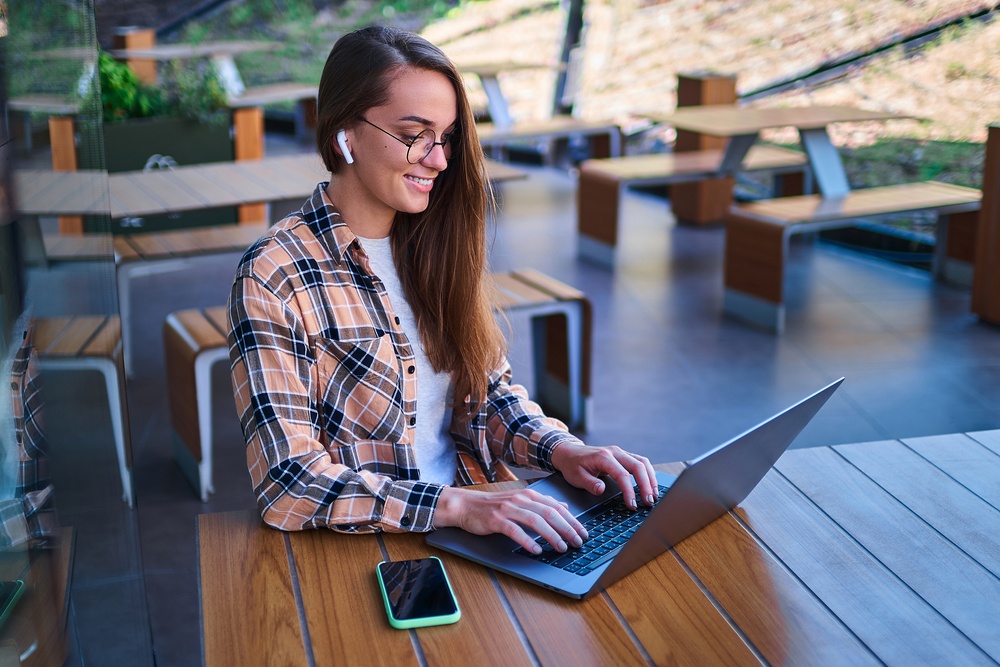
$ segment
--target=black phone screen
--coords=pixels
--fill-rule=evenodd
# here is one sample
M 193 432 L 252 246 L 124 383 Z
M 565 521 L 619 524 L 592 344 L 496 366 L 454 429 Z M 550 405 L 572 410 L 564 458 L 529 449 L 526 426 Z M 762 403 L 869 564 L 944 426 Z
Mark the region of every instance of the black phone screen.
M 458 611 L 457 605 L 445 575 L 441 561 L 435 558 L 379 563 L 379 568 L 385 589 L 385 595 L 391 609 L 392 616 L 401 621 L 452 615 Z

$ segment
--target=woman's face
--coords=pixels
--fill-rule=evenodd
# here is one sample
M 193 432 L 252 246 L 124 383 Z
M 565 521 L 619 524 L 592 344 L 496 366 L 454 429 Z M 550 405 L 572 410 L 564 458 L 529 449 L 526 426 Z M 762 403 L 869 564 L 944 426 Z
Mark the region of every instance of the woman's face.
M 368 109 L 363 115 L 364 120 L 353 128 L 350 146 L 355 162 L 346 169 L 353 169 L 361 187 L 358 195 L 364 197 L 370 215 L 395 215 L 396 211 L 416 214 L 426 209 L 437 177 L 447 166 L 446 149 L 436 144 L 426 157 L 414 164 L 408 162 L 406 145 L 393 137 L 410 142 L 423 130 L 432 130 L 438 143 L 455 130 L 457 119 L 457 102 L 455 90 L 449 80 L 438 72 L 406 66 L 390 82 L 389 100 L 385 105 Z M 421 159 L 415 146 L 410 153 L 411 160 Z

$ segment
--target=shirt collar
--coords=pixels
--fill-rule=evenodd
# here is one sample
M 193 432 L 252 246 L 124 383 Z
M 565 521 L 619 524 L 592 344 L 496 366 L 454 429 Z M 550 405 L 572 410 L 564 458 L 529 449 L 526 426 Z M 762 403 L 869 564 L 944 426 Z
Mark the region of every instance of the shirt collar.
M 343 220 L 342 216 L 326 193 L 327 182 L 321 182 L 316 187 L 313 194 L 305 203 L 299 213 L 300 218 L 306 223 L 314 235 L 326 248 L 336 263 L 341 263 L 352 247 L 361 248 L 360 243 L 355 235 Z

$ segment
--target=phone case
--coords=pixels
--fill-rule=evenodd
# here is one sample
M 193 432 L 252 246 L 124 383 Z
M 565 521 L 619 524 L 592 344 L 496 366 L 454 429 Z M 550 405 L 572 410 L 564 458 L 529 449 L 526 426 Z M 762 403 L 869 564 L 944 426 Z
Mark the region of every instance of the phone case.
M 9 582 L 3 582 L 5 585 L 10 583 L 14 587 L 7 593 L 0 609 L 0 626 L 3 625 L 10 615 L 11 611 L 23 593 L 25 586 L 22 580 L 17 580 Z
M 398 619 L 393 616 L 392 607 L 380 567 L 376 567 L 376 572 L 386 612 L 390 625 L 397 629 L 408 629 L 450 624 L 458 621 L 461 617 L 461 611 L 443 563 L 435 556 L 429 556 L 439 562 L 450 597 L 454 602 L 455 612 L 450 614 L 435 616 L 429 616 L 411 619 Z

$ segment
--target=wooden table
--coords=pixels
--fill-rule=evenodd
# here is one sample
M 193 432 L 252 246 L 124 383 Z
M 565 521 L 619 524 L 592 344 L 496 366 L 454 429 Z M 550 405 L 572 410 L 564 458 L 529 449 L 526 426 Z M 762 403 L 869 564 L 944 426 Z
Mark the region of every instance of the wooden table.
M 224 89 L 230 98 L 237 98 L 244 93 L 245 86 L 235 63 L 234 56 L 247 53 L 279 50 L 286 46 L 280 43 L 265 41 L 225 41 L 197 44 L 159 44 L 146 48 L 119 49 L 111 50 L 110 54 L 119 59 L 145 59 L 159 61 L 181 60 L 206 57 L 212 61 Z
M 819 191 L 823 196 L 831 198 L 846 195 L 850 190 L 843 163 L 827 132 L 827 127 L 833 123 L 873 121 L 907 118 L 892 112 L 871 111 L 842 106 L 822 106 L 779 108 L 745 108 L 727 105 L 688 106 L 666 115 L 648 115 L 654 122 L 667 124 L 680 129 L 729 139 L 720 168 L 720 175 L 731 175 L 739 170 L 749 149 L 757 140 L 761 130 L 782 127 L 793 127 L 797 129 Z
M 450 664 L 499 665 L 713 665 L 998 664 L 1000 650 L 1000 431 L 984 432 L 789 451 L 740 507 L 590 600 L 577 602 L 428 547 L 419 535 L 345 536 L 322 530 L 291 534 L 265 528 L 254 511 L 201 515 L 198 519 L 203 650 L 206 665 Z M 464 615 L 456 625 L 403 632 L 389 627 L 373 572 L 378 561 L 431 555 L 444 559 Z

